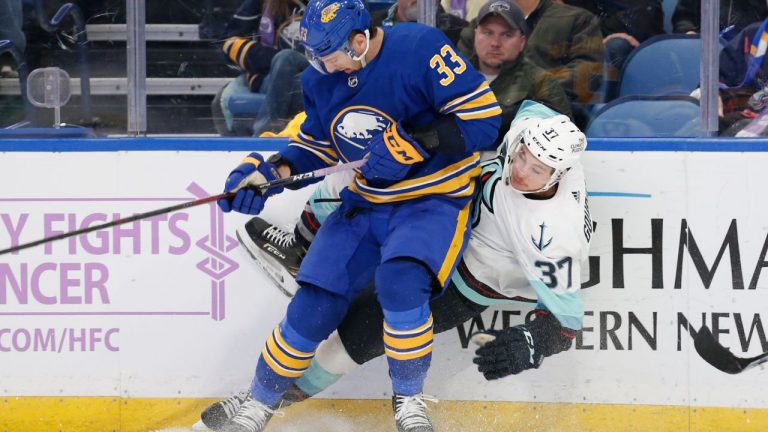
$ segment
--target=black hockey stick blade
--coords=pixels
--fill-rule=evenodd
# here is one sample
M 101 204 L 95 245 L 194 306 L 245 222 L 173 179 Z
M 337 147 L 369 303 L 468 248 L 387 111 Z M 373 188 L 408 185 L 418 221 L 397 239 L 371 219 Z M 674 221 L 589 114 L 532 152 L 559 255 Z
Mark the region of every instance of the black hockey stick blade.
M 697 352 L 705 361 L 720 371 L 730 374 L 738 374 L 755 367 L 768 361 L 768 352 L 749 358 L 741 358 L 736 356 L 729 350 L 719 343 L 707 326 L 702 326 L 694 338 L 694 345 Z
M 43 244 L 104 229 L 123 224 L 204 204 L 234 197 L 235 192 L 227 192 L 219 194 L 143 213 L 135 214 L 131 216 L 92 226 L 72 231 L 26 243 L 0 250 L 0 255 L 8 254 Z M 285 186 L 309 179 L 323 177 L 330 174 L 360 167 L 367 161 L 359 160 L 311 171 L 274 180 L 250 187 L 261 190 L 265 190 L 276 187 Z

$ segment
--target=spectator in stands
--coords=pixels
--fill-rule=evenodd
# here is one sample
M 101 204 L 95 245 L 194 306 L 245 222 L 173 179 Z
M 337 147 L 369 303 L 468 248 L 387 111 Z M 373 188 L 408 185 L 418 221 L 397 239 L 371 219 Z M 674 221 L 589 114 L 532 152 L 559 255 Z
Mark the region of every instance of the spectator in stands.
M 618 91 L 617 86 L 619 74 L 625 62 L 631 51 L 644 41 L 652 36 L 664 33 L 664 15 L 662 5 L 662 0 L 565 0 L 566 4 L 581 7 L 598 16 L 603 37 L 606 66 L 608 67 L 607 76 L 611 78 L 609 82 L 607 100 L 613 99 Z
M 585 127 L 588 119 L 584 105 L 595 102 L 596 93 L 602 82 L 603 58 L 603 39 L 600 29 L 600 23 L 596 16 L 584 9 L 554 2 L 553 0 L 515 0 L 526 17 L 526 21 L 529 31 L 524 52 L 526 58 L 553 74 L 560 82 L 562 87 L 569 99 L 576 124 L 580 127 Z M 473 51 L 475 33 L 474 28 L 476 20 L 472 24 L 462 32 L 458 50 L 467 55 Z
M 749 25 L 736 35 L 720 53 L 720 66 L 719 70 L 721 86 L 720 94 L 721 98 L 721 131 L 732 126 L 734 130 L 740 129 L 757 116 L 768 107 L 768 96 L 766 91 L 768 86 L 768 62 L 764 62 L 766 47 L 760 47 L 761 40 L 768 40 L 768 19 Z
M 765 0 L 720 0 L 720 30 L 728 40 L 727 35 L 732 35 L 737 33 L 753 22 L 760 21 L 768 17 L 768 6 Z M 701 30 L 701 0 L 678 0 L 672 19 L 673 31 L 677 33 L 698 34 Z
M 386 27 L 402 22 L 416 22 L 418 19 L 418 9 L 417 0 L 397 0 L 390 8 L 376 11 L 371 14 L 371 19 L 372 25 Z M 445 12 L 444 8 L 438 3 L 438 7 L 436 19 L 436 27 L 440 30 L 455 44 L 457 44 L 462 30 L 469 24 L 463 19 Z
M 257 136 L 264 132 L 275 132 L 281 130 L 296 113 L 302 110 L 301 93 L 298 75 L 309 65 L 298 44 L 298 25 L 301 12 L 305 5 L 297 0 L 266 0 L 262 6 L 259 0 L 245 0 L 227 26 L 228 37 L 221 48 L 230 61 L 244 71 L 244 75 L 227 85 L 213 102 L 214 113 L 221 111 L 226 121 L 227 129 L 231 129 L 231 118 L 227 105 L 232 94 L 250 91 L 265 94 L 265 100 L 258 113 L 258 118 L 253 126 L 252 133 Z M 225 130 L 219 132 L 227 134 Z
M 506 128 L 515 116 L 522 102 L 527 99 L 535 100 L 571 117 L 570 103 L 557 78 L 525 58 L 523 51 L 525 47 L 528 30 L 522 11 L 512 0 L 490 0 L 481 7 L 474 23 L 474 48 L 468 55 L 470 62 L 486 77 L 502 109 L 502 129 Z M 501 133 L 498 139 L 504 138 Z
M 0 40 L 7 40 L 11 42 L 16 50 L 17 55 L 22 55 L 26 48 L 26 38 L 22 28 L 23 23 L 22 4 L 22 0 L 0 0 Z M 1 74 L 6 77 L 13 76 L 18 76 L 12 69 L 11 65 L 3 64 L 0 70 Z M 17 67 L 14 63 L 13 68 Z

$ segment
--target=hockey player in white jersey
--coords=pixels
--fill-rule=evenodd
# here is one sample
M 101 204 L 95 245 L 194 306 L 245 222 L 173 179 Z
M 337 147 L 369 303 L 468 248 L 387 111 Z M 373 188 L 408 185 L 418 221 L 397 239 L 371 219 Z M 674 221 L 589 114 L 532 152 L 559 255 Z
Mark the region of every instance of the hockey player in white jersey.
M 476 316 L 489 306 L 512 302 L 536 303 L 535 318 L 528 323 L 500 330 L 489 329 L 474 335 L 472 340 L 480 346 L 473 361 L 486 379 L 493 380 L 539 367 L 545 357 L 567 350 L 581 329 L 583 309 L 580 293 L 580 263 L 587 259 L 592 230 L 583 171 L 579 159 L 586 147 L 586 138 L 569 119 L 535 102 L 525 101 L 506 135 L 499 154 L 484 163 L 474 201 L 473 229 L 467 248 L 444 294 L 430 302 L 436 332 L 448 330 Z M 381 310 L 371 289 L 354 301 L 338 330 L 319 346 L 309 369 L 283 397 L 286 402 L 300 401 L 319 392 L 359 365 L 383 354 Z M 284 260 L 264 250 L 264 243 L 277 247 L 298 266 L 301 258 L 295 236 L 256 218 L 238 236 L 255 259 L 276 277 L 288 295 L 294 292 L 289 271 L 279 264 Z M 318 189 L 302 217 L 312 216 L 311 223 L 319 223 L 334 207 L 334 196 L 347 180 L 342 175 L 327 179 Z M 240 395 L 210 405 L 202 414 L 202 422 L 215 431 L 225 420 L 232 407 L 241 403 Z M 412 409 L 424 410 L 423 405 Z

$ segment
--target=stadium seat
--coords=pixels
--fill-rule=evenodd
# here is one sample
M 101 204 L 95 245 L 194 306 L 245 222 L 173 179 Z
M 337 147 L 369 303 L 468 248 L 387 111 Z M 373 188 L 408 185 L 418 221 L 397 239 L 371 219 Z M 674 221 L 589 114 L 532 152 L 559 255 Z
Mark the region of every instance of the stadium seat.
M 232 133 L 237 136 L 250 136 L 253 132 L 253 123 L 257 120 L 260 110 L 266 99 L 266 95 L 261 93 L 239 93 L 231 96 L 229 99 L 228 107 L 232 115 Z
M 619 98 L 603 106 L 592 118 L 586 130 L 586 136 L 591 137 L 687 137 L 706 136 L 700 125 L 700 113 L 698 100 L 688 96 L 628 96 Z
M 700 71 L 701 41 L 697 35 L 679 35 L 675 34 L 654 36 L 644 42 L 630 54 L 621 73 L 618 97 L 634 95 L 688 95 L 699 86 L 700 78 Z

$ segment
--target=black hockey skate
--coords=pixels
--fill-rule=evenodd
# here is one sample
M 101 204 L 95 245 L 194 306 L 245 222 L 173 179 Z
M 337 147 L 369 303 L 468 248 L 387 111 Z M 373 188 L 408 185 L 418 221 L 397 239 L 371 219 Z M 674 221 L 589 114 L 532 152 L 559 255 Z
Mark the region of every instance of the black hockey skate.
M 426 395 L 420 393 L 412 396 L 394 395 L 392 401 L 396 425 L 398 432 L 434 432 L 433 426 L 427 415 L 426 401 L 437 402 L 434 397 Z
M 254 399 L 249 394 L 241 405 L 237 412 L 220 430 L 220 432 L 262 432 L 273 415 L 283 416 L 283 413 Z
M 233 417 L 235 416 L 243 402 L 249 397 L 249 390 L 245 390 L 224 400 L 218 401 L 207 407 L 201 414 L 201 418 L 200 423 L 210 430 L 216 432 L 220 431 L 225 424 Z M 205 430 L 197 424 L 193 428 L 193 430 Z
M 289 232 L 258 217 L 254 217 L 236 232 L 239 241 L 257 263 L 277 284 L 279 289 L 288 297 L 292 297 L 298 288 L 294 278 L 298 271 L 301 262 L 306 253 L 306 249 L 298 242 L 294 233 Z

